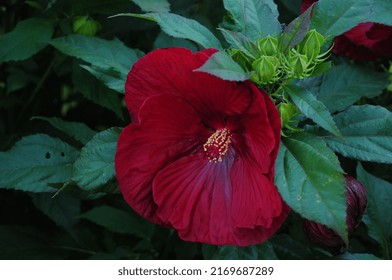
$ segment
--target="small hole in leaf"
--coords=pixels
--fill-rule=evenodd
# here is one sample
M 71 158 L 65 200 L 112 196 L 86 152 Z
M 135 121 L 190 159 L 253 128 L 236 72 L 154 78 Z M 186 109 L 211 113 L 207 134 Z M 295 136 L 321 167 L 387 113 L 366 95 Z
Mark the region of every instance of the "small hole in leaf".
M 51 156 L 50 152 L 46 152 L 45 157 L 46 159 L 50 159 L 51 157 Z
M 61 156 L 64 157 L 65 156 L 64 152 L 61 152 Z

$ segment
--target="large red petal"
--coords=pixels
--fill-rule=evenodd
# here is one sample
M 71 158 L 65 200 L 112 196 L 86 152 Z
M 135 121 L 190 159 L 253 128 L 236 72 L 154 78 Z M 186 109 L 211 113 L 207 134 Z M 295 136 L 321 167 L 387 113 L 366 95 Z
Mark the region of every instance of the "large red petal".
M 200 117 L 194 109 L 181 99 L 171 95 L 158 95 L 149 98 L 144 104 L 139 114 L 140 124 L 132 124 L 124 129 L 119 138 L 115 161 L 116 173 L 120 188 L 126 201 L 140 214 L 156 223 L 160 223 L 160 220 L 155 217 L 156 207 L 152 196 L 151 185 L 153 180 L 157 172 L 162 168 L 184 154 L 191 152 L 196 147 L 200 147 L 209 136 L 209 132 L 201 123 Z
M 242 246 L 263 242 L 273 234 L 281 225 L 287 216 L 289 211 L 271 182 L 266 179 L 255 169 L 244 170 L 250 166 L 239 165 L 234 158 L 231 150 L 221 163 L 208 162 L 202 153 L 194 154 L 180 159 L 169 165 L 158 173 L 153 184 L 153 191 L 154 199 L 158 206 L 157 214 L 162 221 L 171 225 L 177 230 L 180 237 L 184 240 L 222 245 L 232 244 Z M 232 163 L 240 167 L 234 168 Z
M 257 164 L 247 158 L 239 158 L 233 165 L 231 173 L 231 179 L 233 191 L 233 199 L 231 207 L 231 216 L 232 214 L 234 224 L 239 228 L 254 228 L 257 226 L 261 226 L 264 228 L 270 228 L 275 218 L 281 215 L 283 202 L 281 197 L 277 189 L 274 185 L 272 174 L 263 174 Z
M 132 114 L 134 122 L 138 122 L 138 113 L 144 101 L 149 97 L 158 94 L 171 94 L 180 96 L 188 101 L 211 121 L 213 126 L 215 122 L 222 122 L 225 116 L 229 114 L 239 114 L 246 109 L 250 101 L 250 95 L 248 88 L 234 82 L 228 82 L 206 73 L 194 71 L 206 62 L 213 52 L 218 50 L 210 49 L 194 53 L 187 49 L 181 48 L 156 49 L 137 61 L 128 75 L 125 87 L 126 93 L 125 99 L 129 110 Z
M 270 172 L 271 165 L 273 165 L 276 157 L 279 146 L 280 138 L 281 124 L 280 117 L 275 105 L 267 94 L 258 90 L 253 84 L 249 83 L 249 87 L 253 90 L 253 96 L 254 100 L 249 108 L 241 117 L 241 123 L 242 131 L 238 135 L 234 137 L 234 145 L 235 145 L 240 157 L 252 159 L 254 163 L 260 166 L 260 172 L 265 174 Z
M 234 226 L 231 221 L 230 213 L 231 201 L 232 201 L 231 184 L 229 176 L 232 161 L 227 156 L 224 161 L 220 163 L 209 162 L 202 153 L 197 153 L 180 159 L 160 171 L 154 181 L 153 188 L 154 200 L 159 206 L 157 214 L 164 222 L 169 223 L 177 230 L 180 237 L 185 240 L 190 241 L 208 243 L 220 245 L 233 244 L 237 244 L 233 231 Z

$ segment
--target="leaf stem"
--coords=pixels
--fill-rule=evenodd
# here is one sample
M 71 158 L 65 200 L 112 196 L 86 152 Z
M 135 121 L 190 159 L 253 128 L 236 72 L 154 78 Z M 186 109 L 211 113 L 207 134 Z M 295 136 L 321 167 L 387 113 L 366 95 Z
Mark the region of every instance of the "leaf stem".
M 55 65 L 56 64 L 56 60 L 54 59 L 52 59 L 51 63 L 50 63 L 42 77 L 37 84 L 33 91 L 32 91 L 30 96 L 29 99 L 25 102 L 25 106 L 21 109 L 21 111 L 19 115 L 18 122 L 16 123 L 19 123 L 25 114 L 27 109 L 30 108 L 30 105 L 34 100 L 41 89 L 44 83 L 48 77 L 51 71 Z

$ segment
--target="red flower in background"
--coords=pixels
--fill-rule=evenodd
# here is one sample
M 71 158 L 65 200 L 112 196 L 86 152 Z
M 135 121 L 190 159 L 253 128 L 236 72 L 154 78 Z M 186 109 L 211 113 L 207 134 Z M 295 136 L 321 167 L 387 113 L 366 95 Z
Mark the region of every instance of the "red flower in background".
M 350 237 L 359 226 L 361 222 L 367 206 L 367 192 L 363 185 L 357 180 L 350 176 L 345 176 L 346 190 L 347 214 L 346 221 L 348 236 Z M 341 247 L 345 245 L 341 237 L 332 230 L 324 225 L 305 219 L 303 225 L 305 234 L 309 240 L 332 251 L 338 252 Z
M 392 26 L 388 26 L 381 24 L 368 22 L 366 23 L 362 23 L 341 35 L 335 37 L 333 51 L 335 54 L 345 56 L 355 60 L 366 61 L 374 60 L 383 56 L 392 55 Z M 301 10 L 303 12 L 313 4 L 317 0 L 303 0 Z
M 126 104 L 133 117 L 133 123 L 124 128 L 119 140 L 115 159 L 116 173 L 120 188 L 127 203 L 139 214 L 155 223 L 176 229 L 183 240 L 223 245 L 227 244 L 246 245 L 262 242 L 271 236 L 280 226 L 288 215 L 289 209 L 283 201 L 274 184 L 274 166 L 280 142 L 280 119 L 277 109 L 267 94 L 258 90 L 253 84 L 248 82 L 240 83 L 225 81 L 203 72 L 195 72 L 216 50 L 211 49 L 195 53 L 182 48 L 160 49 L 152 52 L 136 62 L 128 76 L 126 84 Z

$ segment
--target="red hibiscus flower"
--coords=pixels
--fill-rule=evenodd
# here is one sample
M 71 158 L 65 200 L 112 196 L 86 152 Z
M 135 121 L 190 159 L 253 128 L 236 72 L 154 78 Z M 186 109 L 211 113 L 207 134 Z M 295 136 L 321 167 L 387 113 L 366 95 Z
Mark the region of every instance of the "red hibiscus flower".
M 177 229 L 180 238 L 189 241 L 223 245 L 232 244 L 243 246 L 262 242 L 271 236 L 280 226 L 288 215 L 289 209 L 283 201 L 274 184 L 274 166 L 280 140 L 280 118 L 275 106 L 266 93 L 260 91 L 250 82 L 239 83 L 226 81 L 203 72 L 195 72 L 216 50 L 210 49 L 195 53 L 183 48 L 172 48 L 153 51 L 135 63 L 127 78 L 125 100 L 134 122 L 125 127 L 118 142 L 115 163 L 117 177 L 120 189 L 127 203 L 139 214 L 155 223 Z
M 350 176 L 345 176 L 346 188 L 346 196 L 347 208 L 346 210 L 347 214 L 346 221 L 348 236 L 350 237 L 360 225 L 367 206 L 367 192 L 363 185 L 357 180 Z M 309 240 L 334 252 L 339 252 L 340 248 L 345 245 L 344 242 L 336 232 L 324 225 L 308 220 L 304 220 L 303 225 L 305 234 Z
M 366 23 L 361 23 L 345 33 L 336 37 L 335 36 L 333 51 L 335 54 L 345 56 L 355 60 L 364 61 L 369 61 L 377 59 L 384 56 L 392 55 L 392 26 L 388 26 L 381 24 L 368 22 Z M 303 0 L 301 10 L 303 12 L 313 4 L 316 0 Z

